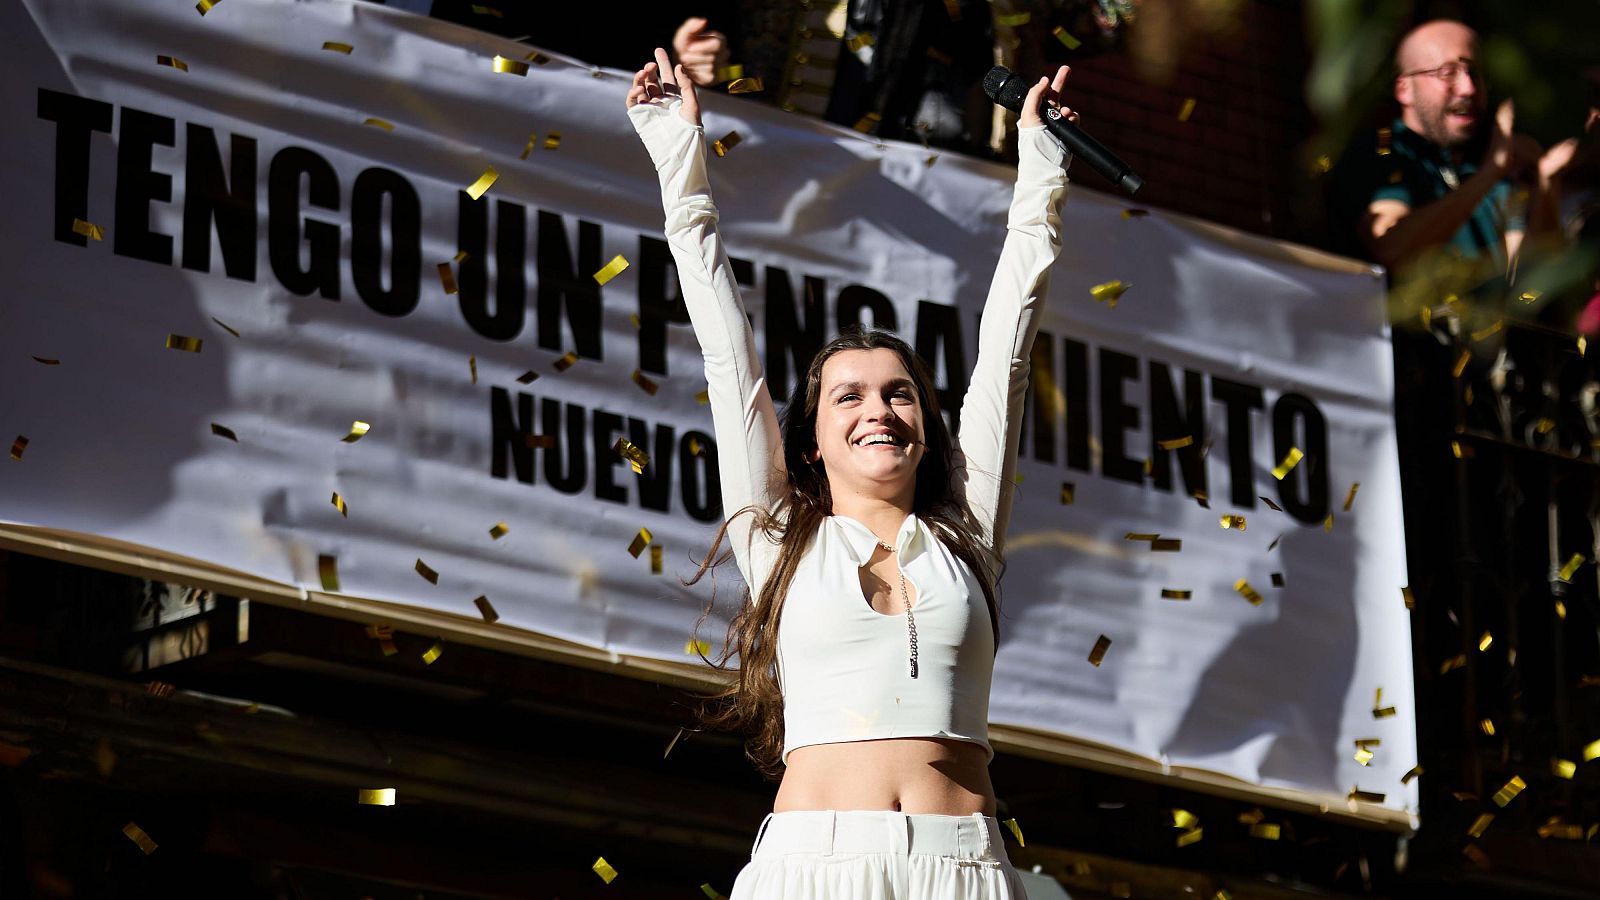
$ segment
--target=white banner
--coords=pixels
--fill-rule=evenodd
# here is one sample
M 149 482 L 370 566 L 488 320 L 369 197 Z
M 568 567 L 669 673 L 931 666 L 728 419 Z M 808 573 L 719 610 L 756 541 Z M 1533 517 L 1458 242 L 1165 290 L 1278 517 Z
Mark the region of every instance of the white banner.
M 680 584 L 709 544 L 719 513 L 698 348 L 678 305 L 653 172 L 621 109 L 628 77 L 547 54 L 519 73 L 495 71 L 494 56 L 525 60 L 528 46 L 364 3 L 227 0 L 202 17 L 186 1 L 4 0 L 4 96 L 0 427 L 20 438 L 0 472 L 0 519 L 109 536 L 316 590 L 328 556 L 344 592 L 470 615 L 485 596 L 504 624 L 620 652 L 677 660 L 709 590 Z M 1366 269 L 1160 213 L 1127 216 L 1122 201 L 1076 187 L 1039 346 L 1006 572 L 992 720 L 1091 741 L 1169 764 L 1322 795 L 1372 790 L 1393 810 L 1414 809 L 1416 787 L 1399 781 L 1416 760 L 1402 536 L 1381 279 Z M 896 328 L 932 360 L 942 387 L 958 397 L 975 352 L 975 322 L 1001 239 L 1012 174 L 1002 166 L 865 137 L 744 98 L 707 97 L 707 135 L 742 139 L 712 165 L 724 226 L 773 383 L 784 390 L 816 346 L 848 322 Z M 623 436 L 650 457 L 639 476 L 611 448 Z M 717 574 L 723 617 L 739 586 L 731 565 Z M 1119 279 L 1128 289 L 1118 302 L 1096 302 L 1089 288 Z M 620 254 L 630 265 L 602 286 L 592 276 Z M 479 200 L 462 192 L 492 169 L 498 177 Z M 1272 471 L 1292 449 L 1305 455 L 1280 481 Z M 1087 660 L 1102 634 L 1111 642 L 1098 667 Z M 654 547 L 628 553 L 642 527 Z

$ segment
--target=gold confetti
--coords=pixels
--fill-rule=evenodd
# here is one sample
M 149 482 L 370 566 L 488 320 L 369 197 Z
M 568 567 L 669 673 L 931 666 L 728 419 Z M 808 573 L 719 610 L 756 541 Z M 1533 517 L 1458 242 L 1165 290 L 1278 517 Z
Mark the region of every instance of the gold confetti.
M 1017 27 L 1026 24 L 1031 21 L 1031 13 L 1025 11 L 1006 14 L 996 14 L 994 17 L 994 23 L 1007 27 Z
M 1098 638 L 1088 657 L 1088 661 L 1098 668 L 1101 664 L 1111 643 L 1111 639 L 1102 633 Z
M 131 821 L 122 828 L 122 833 L 130 839 L 146 855 L 152 854 L 158 847 L 157 843 L 135 822 Z
M 1479 723 L 1480 729 L 1486 736 L 1494 736 L 1496 732 L 1495 724 L 1491 718 L 1484 718 Z
M 337 568 L 337 558 L 331 555 L 319 555 L 318 562 L 319 577 L 323 590 L 331 592 L 337 592 L 341 589 Z
M 764 88 L 764 80 L 760 77 L 737 78 L 727 85 L 728 94 L 741 94 L 762 92 Z
M 55 358 L 49 358 L 37 356 L 32 356 L 33 360 L 47 366 L 55 366 L 60 364 L 60 360 Z
M 202 16 L 206 15 L 209 11 L 221 2 L 221 0 L 199 0 L 196 6 L 198 13 Z
M 593 871 L 608 885 L 618 876 L 618 871 L 602 857 L 598 858 L 592 866 Z
M 492 68 L 494 72 L 504 74 L 512 74 L 518 76 L 526 76 L 530 65 L 525 61 L 510 59 L 496 54 L 492 61 Z
M 437 268 L 441 284 L 445 295 L 454 295 L 458 293 L 458 287 L 453 274 L 453 271 L 449 263 L 443 262 L 437 264 Z
M 663 760 L 667 757 L 685 732 L 685 728 L 679 727 L 671 739 L 663 752 Z
M 1052 34 L 1069 50 L 1075 50 L 1081 46 L 1081 42 L 1063 27 L 1058 25 L 1052 30 Z
M 420 657 L 426 665 L 432 665 L 442 654 L 442 642 L 435 641 Z
M 1543 293 L 1534 289 L 1530 291 L 1522 292 L 1518 297 L 1526 304 L 1530 304 L 1536 302 Z
M 489 600 L 486 595 L 479 595 L 473 602 L 486 622 L 491 623 L 498 621 L 499 615 Z
M 1383 803 L 1387 795 L 1383 793 L 1362 790 L 1358 788 L 1353 788 L 1347 796 L 1347 799 L 1352 801 L 1372 803 Z
M 1469 844 L 1463 847 L 1462 852 L 1467 858 L 1480 868 L 1487 868 L 1490 862 L 1486 853 L 1476 845 Z
M 340 442 L 353 443 L 359 440 L 367 434 L 370 430 L 370 424 L 356 419 L 352 424 L 350 431 Z
M 536 132 L 532 132 L 529 136 L 524 148 L 519 156 L 519 160 L 526 160 L 535 148 L 538 141 L 538 136 Z
M 321 47 L 322 50 L 336 52 L 346 55 L 350 55 L 353 51 L 353 45 L 347 43 L 331 41 L 325 41 Z
M 1486 630 L 1480 637 L 1478 644 L 1478 649 L 1482 652 L 1487 650 L 1492 644 L 1494 639 L 1491 632 Z
M 1197 104 L 1196 98 L 1190 97 L 1186 98 L 1178 114 L 1178 122 L 1186 123 L 1189 120 Z
M 1275 572 L 1270 575 L 1272 585 L 1276 588 L 1281 588 L 1285 586 L 1285 580 L 1283 574 L 1280 572 Z
M 1075 484 L 1071 482 L 1063 482 L 1061 486 L 1059 496 L 1061 505 L 1070 505 L 1074 503 L 1075 497 Z
M 1482 836 L 1495 818 L 1494 814 L 1485 812 L 1479 815 L 1467 831 L 1468 835 L 1473 838 L 1478 838 Z
M 1284 534 L 1280 534 L 1268 545 L 1267 552 L 1271 552 L 1281 541 Z
M 659 384 L 644 375 L 640 369 L 635 369 L 631 377 L 633 382 L 640 388 L 649 395 L 654 396 L 659 389 Z
M 1396 706 L 1388 706 L 1386 707 L 1374 707 L 1372 711 L 1373 717 L 1376 719 L 1391 717 L 1397 714 Z
M 1122 219 L 1128 219 L 1147 216 L 1151 213 L 1146 209 L 1140 208 L 1126 208 L 1121 213 Z
M 1414 610 L 1416 605 L 1414 594 L 1409 586 L 1405 586 L 1401 588 L 1404 606 L 1408 610 Z
M 1372 751 L 1363 747 L 1358 747 L 1354 754 L 1354 760 L 1363 766 L 1367 766 L 1374 757 L 1374 755 Z
M 1181 808 L 1172 808 L 1171 812 L 1173 823 L 1173 827 L 1183 830 L 1189 830 L 1199 823 L 1199 819 L 1191 812 Z
M 1015 818 L 1008 818 L 1001 823 L 1010 831 L 1017 841 L 1020 846 L 1025 847 L 1025 841 L 1020 826 Z
M 1280 839 L 1281 825 L 1274 823 L 1261 822 L 1251 826 L 1249 832 L 1251 837 L 1257 838 L 1265 840 L 1276 841 Z
M 1404 774 L 1401 778 L 1402 785 L 1409 785 L 1412 780 L 1424 774 L 1424 768 L 1420 765 L 1415 765 Z
M 469 355 L 469 361 L 470 380 L 471 384 L 476 385 L 478 381 L 478 373 L 475 355 Z
M 1234 529 L 1242 532 L 1246 530 L 1246 518 L 1242 515 L 1224 515 L 1220 517 L 1220 527 L 1223 529 Z
M 1314 163 L 1315 171 L 1319 174 L 1325 174 L 1331 170 L 1333 163 L 1331 156 L 1325 154 L 1317 157 Z
M 240 338 L 241 337 L 240 333 L 215 317 L 211 317 L 211 321 L 236 338 Z
M 604 285 L 629 267 L 629 262 L 619 253 L 602 268 L 593 275 L 594 280 L 600 285 Z
M 74 218 L 72 226 L 72 231 L 77 234 L 84 236 L 96 241 L 103 241 L 104 237 L 104 231 L 102 227 L 82 219 Z
M 1177 847 L 1184 847 L 1195 843 L 1201 840 L 1203 836 L 1203 829 L 1197 827 L 1184 832 L 1177 837 L 1175 842 Z
M 1564 604 L 1561 600 L 1558 599 L 1553 601 L 1555 611 L 1558 619 L 1565 620 L 1566 616 L 1566 608 Z
M 1150 549 L 1153 552 L 1180 552 L 1182 547 L 1182 540 L 1170 538 L 1159 538 L 1151 542 Z
M 713 142 L 713 150 L 718 157 L 725 157 L 730 150 L 742 141 L 742 137 L 735 129 Z
M 1162 599 L 1177 600 L 1190 600 L 1192 597 L 1192 590 L 1185 590 L 1164 588 L 1160 591 Z
M 548 133 L 543 144 L 544 149 L 552 151 L 559 149 L 561 142 L 561 136 L 560 132 L 553 131 Z
M 1264 598 L 1250 585 L 1246 579 L 1239 579 L 1235 585 L 1235 590 L 1248 601 L 1253 605 L 1259 606 L 1264 602 Z
M 631 542 L 628 548 L 628 552 L 633 558 L 637 559 L 642 552 L 650 543 L 653 537 L 651 533 L 647 528 L 641 527 L 636 535 Z
M 1440 669 L 1440 675 L 1450 672 L 1455 669 L 1464 667 L 1467 663 L 1467 658 L 1466 654 L 1460 654 L 1449 659 L 1445 660 Z
M 1471 333 L 1470 340 L 1476 342 L 1483 340 L 1497 333 L 1502 329 L 1504 324 L 1503 320 L 1499 320 L 1485 328 Z
M 1459 379 L 1472 358 L 1472 354 L 1470 350 L 1463 349 L 1460 355 L 1456 360 L 1452 368 L 1453 377 Z
M 396 788 L 379 788 L 377 789 L 358 789 L 358 803 L 362 805 L 394 806 L 396 798 Z
M 437 584 L 439 576 L 437 572 L 429 567 L 419 557 L 416 561 L 414 568 L 418 575 L 432 584 Z
M 1192 436 L 1185 436 L 1180 438 L 1168 440 L 1158 441 L 1158 448 L 1169 451 L 1184 448 L 1192 445 L 1194 441 Z
M 1125 534 L 1124 540 L 1131 541 L 1153 542 L 1159 538 L 1159 534 L 1155 533 L 1143 533 L 1129 532 Z
M 195 353 L 200 353 L 204 339 L 174 334 L 168 334 L 165 344 L 166 349 L 173 349 Z
M 554 447 L 556 442 L 554 436 L 550 435 L 542 435 L 528 434 L 525 439 L 525 445 L 531 449 L 549 449 Z
M 1121 281 L 1115 280 L 1092 286 L 1089 291 L 1096 302 L 1105 302 L 1108 308 L 1114 308 L 1121 297 L 1132 285 Z
M 1331 532 L 1334 525 L 1335 519 L 1334 514 L 1330 512 L 1323 521 L 1323 527 L 1325 532 Z
M 1552 816 L 1544 823 L 1539 826 L 1536 831 L 1542 839 L 1552 837 L 1570 840 L 1581 840 L 1585 836 L 1581 825 L 1562 822 L 1560 816 Z
M 691 456 L 698 457 L 702 455 L 705 448 L 697 439 L 689 436 L 687 446 Z
M 524 385 L 532 383 L 540 376 L 532 370 L 528 370 L 514 380 Z
M 1269 508 L 1275 511 L 1281 512 L 1284 510 L 1278 504 L 1264 495 L 1259 497 Z
M 691 639 L 686 642 L 684 649 L 685 654 L 692 656 L 706 656 L 711 652 L 712 648 L 709 642 L 703 640 Z
M 730 64 L 715 68 L 714 79 L 716 83 L 724 83 L 736 80 L 744 76 L 744 68 L 742 64 Z
M 480 177 L 471 185 L 464 190 L 473 200 L 478 200 L 497 181 L 499 174 L 493 166 L 488 166 Z
M 663 573 L 664 569 L 664 548 L 659 544 L 652 544 L 650 548 L 650 559 L 651 573 L 658 575 Z
M 1557 576 L 1564 582 L 1570 582 L 1572 578 L 1582 564 L 1585 558 L 1581 553 L 1574 553 L 1560 570 Z
M 369 638 L 383 640 L 393 639 L 394 630 L 392 625 L 372 623 L 365 626 L 365 632 Z
M 859 132 L 869 134 L 876 128 L 877 124 L 881 119 L 881 115 L 874 112 L 869 112 L 858 120 L 852 127 Z
M 857 34 L 849 39 L 846 43 L 847 48 L 851 53 L 855 53 L 866 47 L 874 46 L 875 38 L 871 32 L 863 32 Z
M 1600 758 L 1600 740 L 1596 740 L 1586 745 L 1581 752 L 1584 763 Z
M 701 390 L 694 396 L 698 404 L 705 405 L 709 404 L 709 390 Z
M 380 128 L 388 132 L 392 132 L 395 128 L 394 124 L 383 119 L 375 117 L 368 117 L 361 123 L 365 126 L 370 126 Z
M 1360 482 L 1353 482 L 1348 492 L 1343 507 L 1343 511 L 1348 512 L 1350 511 L 1358 490 L 1360 486 Z
M 728 900 L 725 896 L 718 892 L 708 883 L 703 883 L 700 887 L 704 895 L 710 900 Z
M 490 527 L 489 534 L 493 540 L 498 540 L 503 537 L 509 532 L 509 528 L 506 522 L 501 521 Z
M 1280 463 L 1272 471 L 1273 477 L 1281 482 L 1286 476 L 1303 458 L 1303 454 L 1298 447 L 1291 447 Z
M 1561 778 L 1570 780 L 1574 778 L 1578 764 L 1572 761 L 1558 758 L 1551 759 L 1551 770 L 1553 774 Z
M 1527 786 L 1524 780 L 1518 776 L 1514 776 L 1492 796 L 1492 800 L 1500 807 L 1504 807 L 1523 791 Z
M 181 71 L 187 72 L 189 68 L 185 62 L 177 57 L 165 55 L 157 55 L 156 59 L 157 65 L 171 67 Z
M 472 4 L 471 9 L 474 14 L 494 17 L 499 18 L 503 18 L 503 12 L 496 8 L 484 5 Z
M 231 429 L 214 422 L 210 424 L 210 429 L 212 434 L 238 443 L 238 439 L 235 433 Z
M 382 640 L 380 643 L 380 648 L 384 656 L 388 657 L 396 655 L 399 650 L 392 640 Z
M 341 514 L 341 516 L 348 518 L 348 514 L 347 503 L 337 491 L 332 493 L 331 503 Z
M 644 469 L 650 463 L 650 458 L 643 450 L 624 438 L 619 438 L 613 447 L 613 451 L 628 461 L 635 474 L 642 474 Z

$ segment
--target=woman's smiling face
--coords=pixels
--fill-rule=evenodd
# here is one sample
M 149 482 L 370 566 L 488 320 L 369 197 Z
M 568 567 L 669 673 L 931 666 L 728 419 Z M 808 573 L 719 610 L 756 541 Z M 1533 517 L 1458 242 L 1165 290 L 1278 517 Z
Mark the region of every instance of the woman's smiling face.
M 815 428 L 816 452 L 825 467 L 831 492 L 836 496 L 844 492 L 890 499 L 904 497 L 908 505 L 915 486 L 916 470 L 924 452 L 923 411 L 912 376 L 892 349 L 879 348 L 868 350 L 841 350 L 823 362 Z

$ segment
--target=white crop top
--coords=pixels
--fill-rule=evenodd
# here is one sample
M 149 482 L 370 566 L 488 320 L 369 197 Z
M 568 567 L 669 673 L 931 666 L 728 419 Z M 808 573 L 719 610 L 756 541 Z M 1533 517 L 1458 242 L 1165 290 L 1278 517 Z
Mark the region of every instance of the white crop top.
M 975 575 L 913 514 L 902 523 L 895 542 L 902 571 L 916 590 L 915 612 L 919 639 L 919 677 L 910 678 L 905 617 L 874 612 L 862 594 L 858 570 L 869 561 L 878 538 L 864 525 L 841 515 L 825 519 L 797 567 L 780 619 L 777 654 L 785 707 L 784 759 L 794 748 L 816 744 L 901 737 L 942 737 L 977 743 L 993 756 L 987 737 L 987 712 L 996 646 L 984 593 Z M 665 233 L 676 264 L 688 313 L 702 350 L 717 444 L 723 507 L 729 516 L 749 506 L 772 510 L 788 488 L 778 421 L 747 318 L 719 232 L 707 176 L 703 130 L 682 120 L 675 99 L 635 105 L 628 112 L 658 171 L 666 217 Z M 961 409 L 951 489 L 979 525 L 978 541 L 1001 559 L 1031 350 L 1050 270 L 1061 247 L 1060 208 L 1066 193 L 1066 152 L 1041 126 L 1020 130 L 1018 172 L 1005 242 L 981 319 L 977 359 Z M 755 598 L 775 565 L 778 547 L 745 515 L 733 517 L 727 531 L 739 569 Z

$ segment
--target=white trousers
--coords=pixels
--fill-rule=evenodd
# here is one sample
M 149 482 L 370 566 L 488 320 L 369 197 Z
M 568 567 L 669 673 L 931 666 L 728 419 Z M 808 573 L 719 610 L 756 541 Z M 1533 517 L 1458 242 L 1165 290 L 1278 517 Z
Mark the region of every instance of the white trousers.
M 733 888 L 731 900 L 1026 900 L 1026 891 L 1006 855 L 996 819 L 978 814 L 965 816 L 913 815 L 890 811 L 800 811 L 769 814 L 758 832 L 750 863 L 742 869 Z

